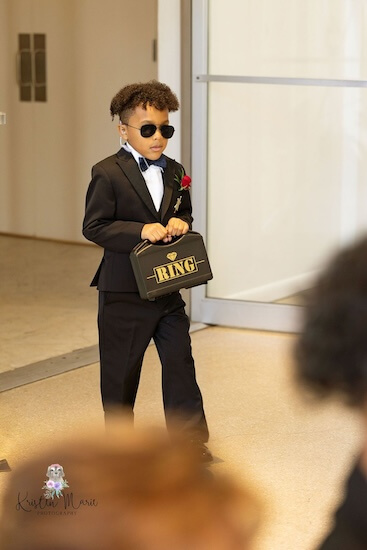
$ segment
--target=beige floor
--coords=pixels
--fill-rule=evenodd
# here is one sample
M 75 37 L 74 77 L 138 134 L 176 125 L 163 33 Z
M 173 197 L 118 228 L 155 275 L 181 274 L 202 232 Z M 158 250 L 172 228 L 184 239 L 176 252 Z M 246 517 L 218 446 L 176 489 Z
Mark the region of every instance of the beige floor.
M 97 335 L 95 319 L 97 292 L 88 286 L 101 256 L 101 251 L 98 247 L 61 244 L 38 240 L 15 238 L 0 236 L 0 295 L 2 336 L 0 358 L 0 373 L 5 371 L 54 356 L 92 345 L 97 342 Z
M 327 528 L 331 511 L 339 497 L 343 480 L 357 452 L 360 430 L 357 418 L 337 403 L 312 405 L 305 400 L 294 383 L 291 350 L 296 336 L 227 328 L 209 327 L 192 334 L 193 349 L 211 431 L 211 447 L 217 458 L 212 470 L 229 472 L 253 483 L 266 504 L 263 527 L 258 542 L 258 550 L 311 550 Z M 95 325 L 96 309 L 95 291 L 87 287 L 101 253 L 95 248 L 0 237 L 1 267 L 0 276 L 2 345 L 0 351 L 0 371 L 5 371 L 95 344 L 97 340 Z M 32 455 L 39 439 L 53 440 L 93 422 L 97 426 L 102 426 L 103 419 L 99 396 L 98 364 L 93 364 L 73 371 L 0 393 L 0 458 L 5 457 L 14 469 L 22 458 Z M 137 423 L 163 423 L 159 364 L 155 348 L 151 345 L 146 355 L 136 409 Z M 0 473 L 0 487 L 1 491 L 9 474 Z

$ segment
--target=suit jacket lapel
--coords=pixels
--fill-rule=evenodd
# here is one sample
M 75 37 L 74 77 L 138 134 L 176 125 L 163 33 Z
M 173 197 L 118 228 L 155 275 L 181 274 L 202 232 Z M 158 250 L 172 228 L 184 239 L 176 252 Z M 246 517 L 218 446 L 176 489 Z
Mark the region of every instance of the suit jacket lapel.
M 121 148 L 117 155 L 117 162 L 142 200 L 158 221 L 159 219 L 159 214 L 155 207 L 145 181 L 137 164 L 133 156 L 128 152 Z
M 175 171 L 175 164 L 167 158 L 167 165 L 163 173 L 164 193 L 162 201 L 161 210 L 160 208 L 161 216 L 161 221 L 163 220 L 166 214 L 171 202 L 173 191 Z M 172 216 L 175 214 L 172 210 Z

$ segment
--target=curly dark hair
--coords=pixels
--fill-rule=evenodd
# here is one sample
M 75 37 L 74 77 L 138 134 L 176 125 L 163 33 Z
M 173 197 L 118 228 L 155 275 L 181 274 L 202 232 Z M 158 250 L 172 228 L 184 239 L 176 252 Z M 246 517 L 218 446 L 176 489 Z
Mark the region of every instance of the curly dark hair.
M 129 118 L 136 107 L 142 105 L 144 109 L 148 104 L 159 110 L 167 109 L 170 112 L 179 110 L 179 102 L 176 96 L 168 86 L 155 80 L 152 80 L 146 83 L 137 83 L 128 85 L 122 88 L 112 99 L 110 109 L 112 120 L 115 115 L 119 116 L 121 121 Z
M 309 303 L 305 310 L 304 329 L 296 344 L 295 351 L 297 374 L 299 381 L 314 390 L 321 397 L 339 393 L 351 406 L 362 406 L 367 395 L 367 238 L 364 237 L 335 255 L 319 278 L 314 289 L 310 294 Z

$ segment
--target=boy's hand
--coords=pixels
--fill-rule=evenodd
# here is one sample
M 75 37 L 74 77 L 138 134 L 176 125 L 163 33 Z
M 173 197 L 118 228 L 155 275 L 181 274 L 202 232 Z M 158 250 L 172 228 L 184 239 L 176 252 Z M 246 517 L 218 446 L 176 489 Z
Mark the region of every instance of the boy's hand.
M 180 218 L 172 217 L 169 221 L 166 227 L 167 232 L 167 236 L 163 239 L 165 243 L 166 242 L 170 242 L 171 241 L 173 236 L 180 236 L 187 233 L 189 229 L 189 225 L 184 221 Z
M 142 240 L 148 239 L 150 242 L 155 243 L 161 240 L 164 240 L 164 242 L 168 242 L 164 239 L 167 237 L 167 229 L 159 223 L 153 223 L 149 224 L 145 224 L 142 229 L 141 236 Z

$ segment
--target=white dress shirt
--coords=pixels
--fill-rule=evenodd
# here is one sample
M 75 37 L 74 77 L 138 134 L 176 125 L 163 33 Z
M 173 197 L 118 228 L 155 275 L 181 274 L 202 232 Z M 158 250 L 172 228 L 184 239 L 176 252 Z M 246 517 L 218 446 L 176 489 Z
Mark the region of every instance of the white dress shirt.
M 149 165 L 149 168 L 143 172 L 141 172 L 145 180 L 148 189 L 152 198 L 155 207 L 158 213 L 160 208 L 163 196 L 164 189 L 162 171 L 164 170 L 160 167 L 155 165 Z M 144 158 L 141 154 L 136 151 L 127 141 L 123 146 L 123 148 L 132 154 L 138 165 L 140 170 L 139 158 Z

